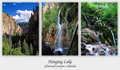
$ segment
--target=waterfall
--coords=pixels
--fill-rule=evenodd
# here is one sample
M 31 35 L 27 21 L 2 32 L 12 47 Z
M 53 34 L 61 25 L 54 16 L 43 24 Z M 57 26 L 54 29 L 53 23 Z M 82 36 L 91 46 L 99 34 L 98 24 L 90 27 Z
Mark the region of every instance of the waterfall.
M 55 51 L 59 51 L 63 52 L 63 48 L 62 50 L 63 47 L 62 36 L 63 27 L 61 23 L 60 25 L 61 20 L 60 22 L 60 10 L 59 12 L 57 21 L 57 25 L 55 37 L 56 38 L 54 44 Z

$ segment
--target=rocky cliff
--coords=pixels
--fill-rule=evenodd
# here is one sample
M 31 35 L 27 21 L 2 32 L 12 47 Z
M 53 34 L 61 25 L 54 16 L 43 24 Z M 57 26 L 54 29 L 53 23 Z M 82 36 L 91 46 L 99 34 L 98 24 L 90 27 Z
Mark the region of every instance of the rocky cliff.
M 29 19 L 28 26 L 29 26 L 28 29 L 26 37 L 26 39 L 30 46 L 30 43 L 32 43 L 34 50 L 33 48 L 33 52 L 36 53 L 38 50 L 39 52 L 39 7 L 36 6 L 34 13 L 35 14 L 30 16 L 32 17 Z
M 13 32 L 19 32 L 17 33 L 22 34 L 22 30 L 23 31 L 21 27 L 17 24 L 16 20 L 13 19 L 12 16 L 10 16 L 4 12 L 2 12 L 2 24 L 3 22 L 2 26 L 2 30 L 3 34 L 6 33 L 6 34 L 10 34 L 10 25 L 11 27 L 11 34 L 15 33 Z M 9 24 L 12 23 L 11 25 Z
M 59 7 L 58 3 L 54 2 L 49 2 L 51 3 L 46 3 L 45 7 L 43 7 L 43 11 L 42 14 L 43 14 L 47 11 L 48 11 L 56 6 Z
M 29 28 L 28 24 L 24 24 L 22 27 L 23 31 L 23 35 L 27 35 L 26 34 L 28 31 L 28 26 Z

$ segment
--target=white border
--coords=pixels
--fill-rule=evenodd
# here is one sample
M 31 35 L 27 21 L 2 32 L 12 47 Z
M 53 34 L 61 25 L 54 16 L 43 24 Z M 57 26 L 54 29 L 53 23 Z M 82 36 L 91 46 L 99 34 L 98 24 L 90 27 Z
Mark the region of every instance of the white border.
M 0 51 L 0 70 L 34 70 L 32 69 L 37 70 L 61 70 L 61 69 L 66 70 L 120 70 L 120 58 L 119 54 L 120 52 L 118 49 L 118 55 L 119 56 L 92 56 L 94 57 L 88 56 L 81 56 L 80 51 L 81 41 L 80 36 L 81 38 L 81 31 L 80 33 L 81 28 L 81 24 L 80 22 L 79 25 L 79 42 L 78 40 L 79 46 L 79 56 L 64 56 L 60 57 L 56 56 L 55 57 L 51 56 L 48 56 L 44 57 L 40 55 L 38 57 L 34 56 L 6 56 L 2 56 L 2 23 L 1 25 L 2 21 L 2 15 L 0 15 L 0 20 L 1 18 L 0 23 L 1 21 L 0 26 L 1 30 L 0 31 L 0 45 L 1 43 L 0 48 L 1 46 Z M 0 14 L 2 14 L 2 2 L 39 2 L 39 6 L 41 6 L 41 3 L 44 2 L 62 2 L 60 1 L 65 2 L 79 2 L 79 7 L 81 2 L 118 2 L 118 17 L 119 19 L 120 18 L 119 11 L 120 9 L 119 0 L 96 0 L 98 1 L 94 0 L 50 0 L 52 1 L 46 0 L 0 0 Z M 60 60 L 71 59 L 73 62 L 74 65 L 75 63 L 77 67 L 75 68 L 47 68 L 45 69 L 44 66 L 46 64 L 47 64 L 49 59 Z M 39 35 L 40 33 L 39 38 L 39 43 L 43 43 L 41 41 L 41 33 L 42 25 L 43 24 L 39 23 L 40 24 L 39 27 L 40 28 Z M 120 20 L 118 19 L 118 42 L 120 41 L 119 35 L 120 35 L 119 31 L 120 29 Z M 39 16 L 42 16 L 41 15 L 41 7 L 39 7 Z M 42 50 L 41 49 L 41 45 L 43 44 L 39 44 L 39 50 Z M 81 22 L 80 17 L 81 19 L 80 14 L 82 13 L 79 13 L 79 21 Z M 120 49 L 119 46 L 120 43 L 118 43 L 118 48 L 119 50 Z M 41 17 L 40 17 L 40 21 L 39 22 L 41 22 Z M 79 8 L 79 12 L 80 12 L 80 6 Z M 40 51 L 39 51 L 39 54 L 41 54 Z

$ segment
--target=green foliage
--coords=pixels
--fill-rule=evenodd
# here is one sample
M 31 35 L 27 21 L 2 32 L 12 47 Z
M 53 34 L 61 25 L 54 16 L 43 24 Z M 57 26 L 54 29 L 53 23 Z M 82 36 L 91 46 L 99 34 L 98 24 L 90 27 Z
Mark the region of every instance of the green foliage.
M 3 42 L 2 45 L 2 49 L 3 55 L 9 55 L 10 51 L 10 48 L 8 44 Z
M 9 44 L 9 40 L 6 35 L 7 34 L 3 34 L 3 39 L 2 39 L 4 43 L 5 43 Z
M 12 50 L 12 55 L 24 55 L 21 51 L 21 43 L 20 39 L 17 46 L 15 42 L 15 46 Z M 16 47 L 17 47 L 17 48 L 16 49 Z M 14 48 L 15 48 L 15 49 L 14 50 Z
M 116 22 L 117 24 L 117 15 L 118 11 L 117 13 L 118 6 L 117 3 L 113 3 L 113 5 L 109 5 L 108 8 L 108 10 L 104 10 L 104 11 L 101 15 L 102 20 L 107 22 L 109 26 L 112 26 L 117 27 Z M 112 3 L 111 2 L 111 4 L 112 4 Z
M 85 28 L 86 26 L 86 22 L 83 20 L 81 20 L 81 28 Z
M 105 44 L 105 40 L 104 36 L 100 35 L 99 37 L 100 37 L 102 43 Z
M 90 36 L 90 33 L 87 33 L 87 38 L 91 37 Z
M 31 43 L 30 46 L 30 54 L 33 55 L 33 47 Z
M 21 47 L 21 41 L 19 39 L 18 46 L 19 47 Z
M 43 14 L 44 16 L 42 20 L 42 29 L 43 31 L 47 31 L 47 30 L 49 27 L 50 26 L 57 23 L 58 11 L 60 10 L 56 7 L 54 7 L 54 8 L 48 11 L 47 11 Z
M 68 8 L 67 11 L 70 11 L 71 8 Z
M 90 43 L 93 41 L 89 38 L 87 38 L 86 41 L 88 41 Z
M 19 48 L 12 49 L 12 55 L 24 55 L 21 51 L 21 47 L 17 47 Z
M 29 51 L 29 47 L 24 38 L 23 47 L 23 52 L 25 55 L 29 55 L 30 54 Z
M 84 12 L 87 17 L 89 21 L 93 19 L 91 18 L 94 18 L 94 16 L 98 16 L 97 12 L 95 11 L 98 11 L 97 7 L 91 3 L 89 2 L 90 3 L 83 2 L 82 4 L 81 2 L 81 7 L 83 12 Z
M 37 50 L 36 55 L 39 55 L 39 52 Z
M 11 16 L 7 13 L 6 14 L 7 16 Z
M 92 26 L 93 24 L 94 26 L 96 31 L 104 32 L 103 33 L 103 35 L 106 40 L 109 36 L 109 42 L 112 44 L 113 41 L 111 31 L 106 27 L 110 27 L 114 34 L 116 40 L 118 36 L 118 34 L 117 29 L 118 31 L 117 27 L 118 19 L 117 21 L 118 15 L 118 6 L 117 2 L 98 2 L 100 3 L 96 2 L 82 2 L 81 5 L 81 10 L 85 13 L 81 13 L 82 17 L 81 18 L 81 24 L 82 28 L 84 28 L 86 24 L 86 23 L 83 22 L 87 20 L 83 19 L 83 15 L 85 15 L 87 19 L 88 19 Z M 100 20 L 100 22 L 97 21 Z M 103 42 L 104 44 L 104 41 Z

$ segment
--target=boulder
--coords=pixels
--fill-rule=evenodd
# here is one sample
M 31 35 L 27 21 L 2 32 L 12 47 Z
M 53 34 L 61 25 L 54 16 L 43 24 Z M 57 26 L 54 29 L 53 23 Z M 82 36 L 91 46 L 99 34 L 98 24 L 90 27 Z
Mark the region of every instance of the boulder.
M 90 29 L 91 28 L 84 28 L 86 29 L 82 29 L 81 36 L 81 41 L 87 43 L 96 42 L 97 41 L 97 37 L 99 36 L 97 36 L 95 31 Z

